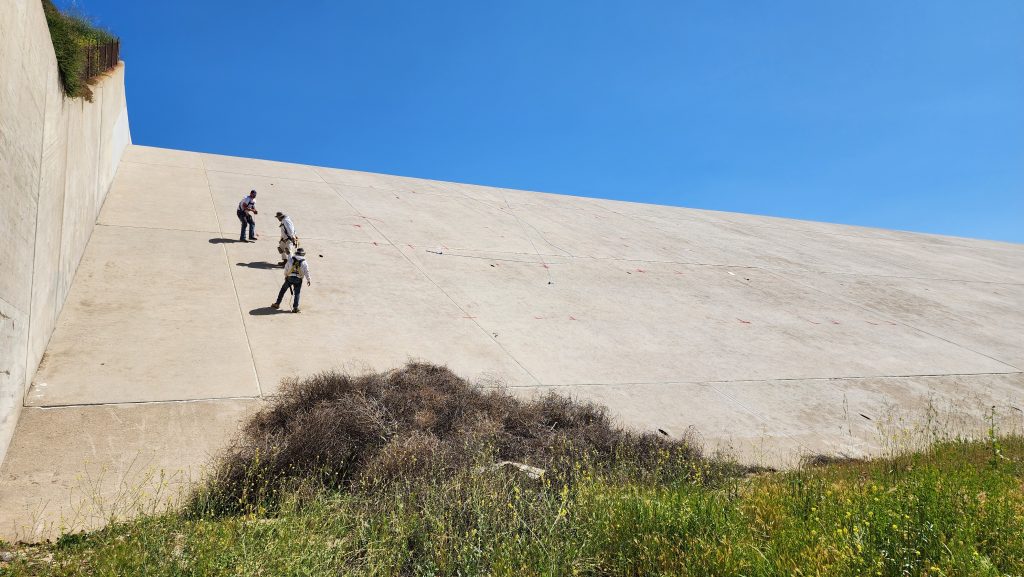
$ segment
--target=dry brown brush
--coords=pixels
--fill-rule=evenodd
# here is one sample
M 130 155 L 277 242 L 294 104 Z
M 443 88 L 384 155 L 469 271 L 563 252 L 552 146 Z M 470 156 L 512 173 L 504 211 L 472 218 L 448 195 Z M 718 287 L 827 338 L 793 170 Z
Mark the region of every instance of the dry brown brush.
M 564 484 L 585 468 L 589 473 L 617 471 L 679 475 L 698 470 L 694 464 L 701 460 L 700 450 L 688 439 L 676 440 L 656 435 L 631 432 L 614 426 L 605 408 L 552 393 L 533 400 L 520 400 L 501 388 L 479 388 L 442 366 L 411 362 L 398 370 L 358 375 L 327 371 L 304 379 L 285 381 L 280 393 L 246 424 L 241 435 L 219 459 L 216 472 L 200 496 L 206 510 L 235 511 L 272 503 L 283 487 L 309 484 L 330 489 L 370 489 L 413 480 L 439 480 L 488 468 L 496 462 L 514 461 L 546 470 L 546 479 Z

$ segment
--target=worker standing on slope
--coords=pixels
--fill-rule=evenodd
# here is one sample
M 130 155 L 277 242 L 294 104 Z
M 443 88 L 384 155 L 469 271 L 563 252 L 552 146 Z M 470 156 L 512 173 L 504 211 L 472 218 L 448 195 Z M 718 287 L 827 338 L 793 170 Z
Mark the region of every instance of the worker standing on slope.
M 295 228 L 293 223 L 289 216 L 281 212 L 277 212 L 276 217 L 280 223 L 281 235 L 278 250 L 282 260 L 277 264 L 284 266 L 293 253 L 298 247 L 298 239 L 295 233 Z
M 285 281 L 280 290 L 276 302 L 271 305 L 272 308 L 278 309 L 286 291 L 291 288 L 294 296 L 292 313 L 296 313 L 300 312 L 299 305 L 302 280 L 304 277 L 307 282 L 307 286 L 311 285 L 311 279 L 305 257 L 305 250 L 301 247 L 295 250 L 295 254 L 286 260 L 285 269 Z
M 242 199 L 239 203 L 236 211 L 236 215 L 241 223 L 240 242 L 246 242 L 246 227 L 249 226 L 249 234 L 248 238 L 251 242 L 256 240 L 254 220 L 252 214 L 259 214 L 255 207 L 255 199 L 258 193 L 254 190 L 251 190 L 250 194 Z

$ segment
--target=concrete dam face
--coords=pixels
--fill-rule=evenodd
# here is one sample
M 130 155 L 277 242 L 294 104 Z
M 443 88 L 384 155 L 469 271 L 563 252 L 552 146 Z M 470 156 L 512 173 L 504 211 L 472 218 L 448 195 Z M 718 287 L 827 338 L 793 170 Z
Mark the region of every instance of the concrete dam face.
M 93 102 L 64 98 L 41 4 L 0 2 L 0 366 L 0 538 L 29 540 L 94 526 L 138 510 L 139 499 L 163 502 L 201 476 L 208 460 L 236 434 L 239 423 L 287 380 L 329 369 L 386 370 L 416 359 L 444 365 L 483 386 L 500 386 L 527 397 L 552 391 L 605 405 L 621 425 L 676 437 L 688 436 L 745 461 L 785 467 L 809 452 L 869 456 L 937 435 L 975 435 L 993 425 L 1005 433 L 1024 429 L 1024 245 L 540 193 L 131 145 L 122 64 L 95 84 Z M 307 256 L 313 285 L 303 288 L 300 315 L 272 309 L 284 276 L 278 262 L 278 211 L 290 215 Z M 236 205 L 251 190 L 257 190 L 256 242 L 240 242 Z
M 743 460 L 785 465 L 804 453 L 874 454 L 885 449 L 885 426 L 914 427 L 930 418 L 957 432 L 974 431 L 995 417 L 1003 428 L 1020 428 L 1024 403 L 1024 247 L 1012 244 L 556 195 L 130 145 L 124 153 L 44 357 L 25 397 L 18 429 L 3 465 L 0 505 L 7 531 L 44 501 L 51 517 L 74 496 L 83 471 L 105 491 L 155 470 L 172 471 L 185 483 L 234 432 L 239 420 L 285 379 L 328 369 L 388 369 L 414 358 L 439 363 L 486 386 L 504 386 L 523 396 L 553 391 L 605 404 L 623 425 L 673 435 L 696 434 L 709 449 L 726 449 Z M 313 284 L 303 290 L 300 315 L 270 309 L 280 286 L 277 210 L 291 215 L 308 258 Z M 256 242 L 239 242 L 238 201 L 252 189 L 257 190 Z

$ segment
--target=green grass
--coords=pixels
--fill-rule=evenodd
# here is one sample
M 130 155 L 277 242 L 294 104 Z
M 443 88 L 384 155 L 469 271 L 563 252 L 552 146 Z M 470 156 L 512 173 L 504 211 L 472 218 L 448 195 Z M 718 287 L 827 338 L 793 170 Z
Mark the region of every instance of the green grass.
M 243 514 L 224 516 L 201 513 L 203 507 L 116 524 L 98 532 L 64 537 L 56 543 L 19 549 L 19 559 L 2 571 L 10 575 L 487 575 L 829 575 L 929 575 L 1024 575 L 1024 438 L 991 438 L 986 441 L 944 441 L 925 451 L 884 460 L 839 463 L 755 476 L 703 477 L 699 461 L 692 472 L 674 479 L 622 470 L 592 475 L 583 469 L 568 485 L 534 481 L 508 474 L 461 474 L 442 479 L 407 481 L 369 490 L 316 491 L 306 487 L 288 489 L 271 512 L 255 506 Z
M 66 94 L 72 97 L 81 97 L 91 100 L 92 93 L 88 86 L 89 79 L 84 76 L 86 61 L 86 46 L 113 41 L 115 37 L 107 31 L 94 25 L 84 16 L 62 12 L 53 4 L 52 0 L 42 0 L 43 5 L 58 65 L 61 80 Z

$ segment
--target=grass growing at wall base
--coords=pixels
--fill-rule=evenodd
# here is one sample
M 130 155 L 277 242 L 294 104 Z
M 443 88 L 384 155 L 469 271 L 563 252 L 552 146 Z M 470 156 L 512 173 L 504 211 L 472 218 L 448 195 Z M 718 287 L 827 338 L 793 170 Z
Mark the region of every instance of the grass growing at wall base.
M 1024 441 L 1018 437 L 977 442 L 944 442 L 924 451 L 894 459 L 826 465 L 788 472 L 735 477 L 710 484 L 700 482 L 699 474 L 677 482 L 652 483 L 627 476 L 583 474 L 576 483 L 559 488 L 512 474 L 473 474 L 396 484 L 378 493 L 319 491 L 297 487 L 282 496 L 281 507 L 272 514 L 255 510 L 239 515 L 209 516 L 179 513 L 148 517 L 19 552 L 20 558 L 4 570 L 10 575 L 504 575 L 830 575 L 926 575 L 1024 575 Z
M 88 45 L 113 41 L 115 37 L 107 31 L 94 25 L 83 16 L 61 12 L 50 0 L 41 0 L 43 5 L 58 65 L 61 80 L 66 94 L 72 97 L 82 97 L 91 101 L 92 93 L 88 86 L 88 79 L 83 77 L 86 56 L 85 50 Z
M 378 576 L 493 575 L 497 576 L 566 575 L 621 576 L 672 575 L 983 576 L 1024 575 L 1024 437 L 998 437 L 992 425 L 985 440 L 938 442 L 927 449 L 873 461 L 817 459 L 794 471 L 757 471 L 704 455 L 688 441 L 616 429 L 603 407 L 553 395 L 525 401 L 500 390 L 477 388 L 442 367 L 412 362 L 397 370 L 355 376 L 330 372 L 284 383 L 280 393 L 247 423 L 240 438 L 224 451 L 208 481 L 171 512 L 112 523 L 104 530 L 63 536 L 55 543 L 19 547 L 14 563 L 0 564 L 0 575 L 357 575 Z M 494 466 L 510 459 L 532 467 Z

